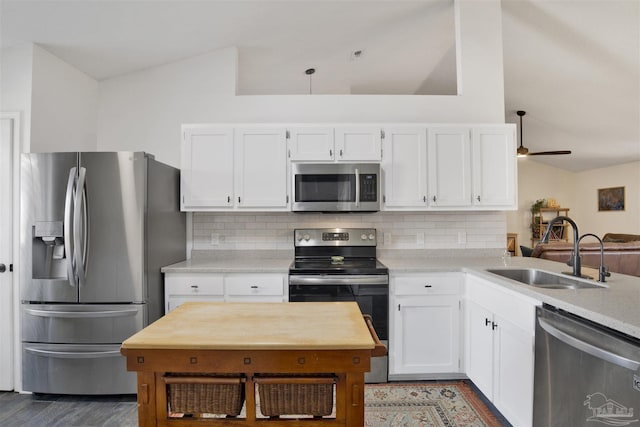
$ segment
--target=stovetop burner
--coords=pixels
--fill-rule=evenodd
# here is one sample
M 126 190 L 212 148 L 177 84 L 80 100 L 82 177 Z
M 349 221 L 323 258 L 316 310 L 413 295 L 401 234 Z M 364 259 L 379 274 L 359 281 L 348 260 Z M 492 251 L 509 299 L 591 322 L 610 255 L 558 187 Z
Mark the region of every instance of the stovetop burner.
M 388 274 L 388 268 L 375 258 L 346 258 L 340 262 L 335 262 L 328 258 L 296 258 L 292 263 L 289 270 L 290 274 Z
M 295 258 L 289 269 L 289 274 L 351 274 L 355 275 L 372 274 L 388 274 L 388 269 L 376 259 L 376 230 L 367 228 L 336 228 L 332 229 L 294 229 Z

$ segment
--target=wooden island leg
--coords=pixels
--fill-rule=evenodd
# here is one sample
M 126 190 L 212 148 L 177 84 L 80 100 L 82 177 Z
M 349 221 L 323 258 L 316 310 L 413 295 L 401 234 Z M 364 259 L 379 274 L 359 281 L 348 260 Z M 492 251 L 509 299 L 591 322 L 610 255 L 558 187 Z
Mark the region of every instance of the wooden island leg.
M 137 374 L 137 393 L 138 415 L 138 425 L 146 427 L 156 426 L 157 422 L 156 415 L 156 382 L 154 372 L 140 371 Z
M 346 426 L 364 426 L 364 372 L 347 372 L 345 380 L 346 390 Z

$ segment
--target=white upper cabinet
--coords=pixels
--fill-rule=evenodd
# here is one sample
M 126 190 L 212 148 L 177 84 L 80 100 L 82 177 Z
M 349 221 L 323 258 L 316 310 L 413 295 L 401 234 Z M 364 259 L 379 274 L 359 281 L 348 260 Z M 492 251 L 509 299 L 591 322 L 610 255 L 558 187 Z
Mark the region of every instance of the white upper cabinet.
M 182 166 L 181 176 L 182 210 L 189 211 L 225 211 L 235 209 L 261 210 L 265 211 L 288 210 L 287 184 L 288 170 L 285 131 L 284 127 L 257 127 L 235 128 L 224 126 L 194 125 L 185 125 L 183 129 Z
M 316 126 L 298 127 L 292 127 L 288 129 L 289 139 L 289 156 L 292 161 L 363 162 L 381 161 L 381 128 L 374 126 L 355 126 L 320 127 Z
M 426 207 L 427 177 L 426 128 L 420 127 L 387 127 L 383 129 L 384 136 L 383 143 L 382 178 L 384 188 L 383 199 L 383 209 L 388 210 L 398 210 L 421 209 Z
M 471 202 L 471 160 L 470 127 L 445 127 L 428 127 L 427 145 L 428 149 L 428 205 L 434 207 L 452 207 L 469 206 Z
M 287 208 L 288 204 L 287 195 L 287 166 L 285 129 L 281 128 L 238 128 L 235 132 L 235 184 L 236 188 L 234 204 L 241 208 Z
M 256 124 L 252 125 L 183 125 L 181 172 L 181 208 L 185 211 L 224 211 L 238 209 L 258 211 L 289 211 L 289 162 L 381 162 L 382 210 L 392 211 L 517 209 L 517 174 L 515 126 L 511 124 L 481 125 L 373 125 L 369 124 L 317 125 Z
M 435 209 L 462 210 L 517 209 L 517 166 L 515 152 L 515 127 L 511 125 L 490 125 L 486 126 L 468 125 L 453 126 L 437 125 L 423 127 L 412 127 L 385 128 L 386 135 L 383 141 L 383 210 L 424 210 Z
M 381 139 L 382 132 L 380 127 L 368 126 L 345 126 L 335 128 L 335 157 L 337 161 L 347 161 L 351 162 L 364 161 L 381 161 Z
M 234 157 L 234 130 L 230 127 L 208 126 L 184 126 L 183 133 L 181 167 L 181 210 L 198 210 L 202 208 L 228 208 L 232 206 L 232 198 L 234 191 L 233 161 Z
M 331 127 L 320 127 L 311 126 L 307 127 L 296 127 L 288 128 L 289 146 L 289 156 L 291 161 L 333 161 L 335 152 L 334 141 L 334 129 Z
M 472 132 L 473 182 L 473 197 L 472 202 L 474 206 L 490 207 L 497 207 L 509 209 L 517 209 L 517 169 L 515 131 L 514 125 L 501 125 L 499 126 L 486 126 L 473 128 Z

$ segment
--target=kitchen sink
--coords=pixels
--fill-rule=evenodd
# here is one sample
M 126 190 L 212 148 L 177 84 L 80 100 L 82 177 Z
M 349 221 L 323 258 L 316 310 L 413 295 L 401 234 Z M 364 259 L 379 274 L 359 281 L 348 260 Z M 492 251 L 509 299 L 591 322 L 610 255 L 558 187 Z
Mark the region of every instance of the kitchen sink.
M 596 282 L 579 279 L 569 275 L 552 273 L 537 269 L 529 268 L 527 269 L 486 269 L 487 272 L 494 274 L 532 286 L 550 289 L 576 289 L 599 288 L 606 288 L 607 286 Z

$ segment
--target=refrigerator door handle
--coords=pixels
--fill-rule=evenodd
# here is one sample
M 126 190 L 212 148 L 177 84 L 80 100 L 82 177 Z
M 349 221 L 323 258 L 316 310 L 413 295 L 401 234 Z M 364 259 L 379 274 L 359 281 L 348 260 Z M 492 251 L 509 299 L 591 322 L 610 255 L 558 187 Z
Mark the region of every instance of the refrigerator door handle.
M 54 318 L 84 318 L 82 317 L 93 318 L 125 317 L 136 316 L 140 311 L 136 309 L 114 310 L 90 311 L 57 311 L 26 308 L 24 308 L 25 313 L 36 316 Z
M 67 273 L 70 286 L 73 287 L 77 286 L 76 274 L 74 265 L 75 261 L 72 251 L 71 237 L 72 217 L 72 204 L 73 192 L 77 169 L 74 167 L 69 170 L 68 182 L 65 195 L 64 221 L 63 232 L 65 254 L 67 261 Z
M 74 244 L 75 248 L 74 252 L 75 264 L 78 277 L 78 283 L 80 287 L 84 286 L 86 278 L 86 264 L 87 258 L 86 254 L 88 238 L 87 233 L 88 229 L 87 224 L 86 182 L 86 168 L 80 166 L 74 204 L 74 215 L 73 219 L 74 225 Z M 81 226 L 83 232 L 81 234 Z M 81 235 L 83 240 L 81 242 Z
M 120 357 L 122 356 L 119 350 L 97 351 L 59 351 L 45 350 L 29 347 L 25 347 L 24 350 L 29 353 L 43 357 L 47 357 L 69 359 L 88 359 L 112 357 Z

